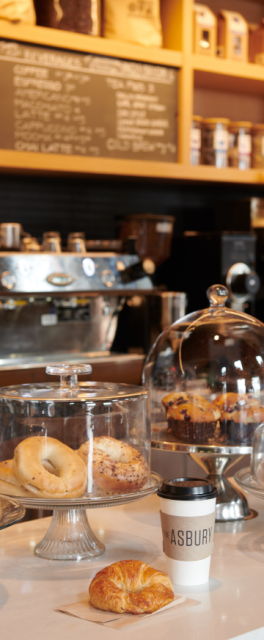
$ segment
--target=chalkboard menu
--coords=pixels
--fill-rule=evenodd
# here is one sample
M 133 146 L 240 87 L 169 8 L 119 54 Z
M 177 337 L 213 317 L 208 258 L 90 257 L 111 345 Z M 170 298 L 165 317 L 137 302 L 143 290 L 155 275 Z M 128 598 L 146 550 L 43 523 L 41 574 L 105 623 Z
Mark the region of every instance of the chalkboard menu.
M 177 161 L 177 86 L 178 70 L 168 67 L 130 61 L 109 57 L 11 41 L 1 38 L 0 46 L 0 149 L 51 154 L 110 157 L 171 162 Z

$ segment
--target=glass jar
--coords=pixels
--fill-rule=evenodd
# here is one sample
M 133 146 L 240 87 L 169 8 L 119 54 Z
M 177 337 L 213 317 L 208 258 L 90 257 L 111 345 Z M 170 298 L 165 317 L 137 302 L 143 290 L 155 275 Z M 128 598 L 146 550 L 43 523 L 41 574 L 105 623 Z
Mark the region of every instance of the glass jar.
M 264 419 L 264 325 L 251 316 L 224 307 L 229 295 L 227 289 L 221 285 L 215 285 L 208 290 L 210 307 L 188 315 L 173 324 L 161 334 L 151 350 L 146 362 L 143 375 L 145 385 L 150 393 L 151 401 L 152 440 L 159 449 L 159 442 L 225 446 L 240 445 L 251 445 L 254 431 Z
M 202 123 L 203 119 L 199 116 L 193 116 L 191 125 L 190 138 L 190 164 L 197 167 L 201 162 L 201 152 L 202 130 Z
M 242 170 L 248 169 L 251 167 L 252 153 L 252 123 L 248 122 L 232 122 L 229 126 L 229 150 L 228 154 L 229 162 L 229 166 L 238 168 Z
M 228 165 L 228 127 L 230 120 L 223 118 L 210 118 L 203 120 L 202 126 L 202 163 L 206 165 L 214 166 L 218 168 L 226 168 Z
M 264 168 L 264 124 L 253 125 L 252 132 L 252 145 L 253 149 L 252 154 L 252 164 L 253 168 Z

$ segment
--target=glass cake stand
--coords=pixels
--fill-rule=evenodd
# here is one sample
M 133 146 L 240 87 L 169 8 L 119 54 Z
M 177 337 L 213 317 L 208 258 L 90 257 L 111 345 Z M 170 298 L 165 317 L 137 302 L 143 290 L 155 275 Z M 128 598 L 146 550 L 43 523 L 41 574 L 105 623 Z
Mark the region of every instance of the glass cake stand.
M 19 497 L 14 498 L 22 518 L 26 510 L 22 507 L 37 509 L 53 510 L 53 516 L 48 530 L 41 542 L 35 547 L 35 554 L 41 558 L 57 560 L 72 560 L 77 561 L 94 558 L 104 553 L 105 547 L 97 538 L 93 532 L 88 521 L 86 509 L 91 509 L 123 505 L 144 498 L 156 492 L 162 482 L 162 478 L 156 473 L 151 473 L 149 480 L 143 488 L 136 492 L 132 493 L 97 496 L 93 498 L 86 494 L 80 497 L 66 500 L 60 499 L 43 499 Z
M 234 477 L 236 481 L 243 490 L 248 492 L 259 498 L 264 499 L 264 486 L 257 483 L 251 474 L 250 467 L 248 467 L 240 470 L 236 473 Z
M 152 440 L 151 444 L 152 448 L 178 452 L 185 452 L 203 469 L 207 472 L 209 478 L 218 490 L 218 494 L 216 502 L 216 522 L 223 522 L 250 519 L 256 516 L 254 511 L 249 509 L 246 499 L 242 493 L 235 489 L 223 475 L 228 470 L 245 455 L 251 453 L 253 447 L 238 445 L 237 446 L 192 444 L 176 442 L 166 432 L 168 423 L 164 423 L 162 430 L 160 425 L 155 433 L 155 425 L 152 434 Z
M 25 508 L 21 505 L 14 501 L 4 498 L 0 498 L 0 530 L 8 527 L 20 521 L 24 517 L 25 513 Z

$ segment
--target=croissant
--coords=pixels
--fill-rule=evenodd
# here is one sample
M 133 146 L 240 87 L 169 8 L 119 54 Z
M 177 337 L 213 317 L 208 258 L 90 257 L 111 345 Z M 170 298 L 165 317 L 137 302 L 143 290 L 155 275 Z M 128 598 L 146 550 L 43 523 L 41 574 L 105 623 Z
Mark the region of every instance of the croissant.
M 133 614 L 151 613 L 170 603 L 174 598 L 173 586 L 168 576 L 164 573 L 154 569 L 142 561 L 128 560 L 114 563 L 98 572 L 92 581 L 89 588 L 90 602 L 94 607 L 99 609 L 121 613 L 127 612 Z

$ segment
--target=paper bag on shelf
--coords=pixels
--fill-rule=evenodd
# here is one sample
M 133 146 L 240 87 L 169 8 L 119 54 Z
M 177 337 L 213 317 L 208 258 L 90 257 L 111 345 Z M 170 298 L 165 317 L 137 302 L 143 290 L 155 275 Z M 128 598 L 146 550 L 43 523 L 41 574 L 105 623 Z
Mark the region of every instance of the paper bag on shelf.
M 139 0 L 130 1 L 132 0 L 104 0 L 104 37 L 114 39 L 150 46 L 162 47 L 162 31 L 160 17 L 160 5 L 159 0 L 148 0 L 148 2 L 142 2 Z
M 16 22 L 30 24 L 35 24 L 36 20 L 35 12 L 33 2 L 33 0 L 0 0 L 0 19 L 4 19 L 12 22 Z

